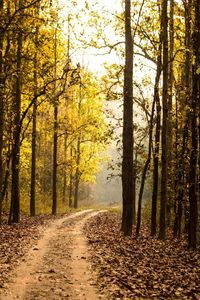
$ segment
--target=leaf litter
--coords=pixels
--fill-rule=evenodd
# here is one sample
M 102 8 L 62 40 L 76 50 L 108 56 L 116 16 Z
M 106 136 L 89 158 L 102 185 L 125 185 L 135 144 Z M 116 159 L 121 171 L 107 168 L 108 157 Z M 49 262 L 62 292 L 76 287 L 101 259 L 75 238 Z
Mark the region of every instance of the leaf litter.
M 7 216 L 3 216 L 2 224 L 0 224 L 0 288 L 6 288 L 11 277 L 11 273 L 20 262 L 23 261 L 24 256 L 32 246 L 34 246 L 41 235 L 44 231 L 48 223 L 56 217 L 44 215 L 40 215 L 31 218 L 23 215 L 19 224 L 6 225 L 8 224 L 6 222 Z M 36 252 L 37 247 L 33 248 Z
M 100 291 L 104 293 L 106 299 L 166 299 L 200 299 L 200 251 L 196 250 L 188 249 L 186 239 L 176 240 L 170 236 L 164 242 L 150 236 L 148 227 L 143 226 L 140 237 L 136 239 L 134 236 L 125 238 L 120 230 L 121 221 L 119 215 L 108 212 L 97 216 L 88 221 L 84 229 L 86 233 L 90 250 L 90 256 L 92 267 L 96 270 L 97 276 L 97 284 Z

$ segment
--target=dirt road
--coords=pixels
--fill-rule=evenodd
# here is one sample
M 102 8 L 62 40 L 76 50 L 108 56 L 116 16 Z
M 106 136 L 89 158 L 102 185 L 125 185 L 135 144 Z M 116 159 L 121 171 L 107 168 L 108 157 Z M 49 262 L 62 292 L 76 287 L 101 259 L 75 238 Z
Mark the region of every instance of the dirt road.
M 82 231 L 83 225 L 89 218 L 98 214 L 100 212 L 94 212 L 90 210 L 75 213 L 67 217 L 54 221 L 45 232 L 43 236 L 31 250 L 17 269 L 14 277 L 7 291 L 0 295 L 0 300 L 11 300 L 15 299 L 32 300 L 48 299 L 53 300 L 69 299 L 76 300 L 93 300 L 100 299 L 100 295 L 97 295 L 94 282 L 92 280 L 92 274 L 87 260 L 88 256 L 88 251 L 86 241 Z

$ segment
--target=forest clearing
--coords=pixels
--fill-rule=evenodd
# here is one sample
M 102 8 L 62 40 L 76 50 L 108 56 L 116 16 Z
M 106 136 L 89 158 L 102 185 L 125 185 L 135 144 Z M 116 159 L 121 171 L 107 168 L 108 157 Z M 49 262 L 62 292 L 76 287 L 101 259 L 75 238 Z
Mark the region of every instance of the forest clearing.
M 200 299 L 200 93 L 200 0 L 0 0 L 0 299 L 84 299 L 89 300 L 108 299 Z

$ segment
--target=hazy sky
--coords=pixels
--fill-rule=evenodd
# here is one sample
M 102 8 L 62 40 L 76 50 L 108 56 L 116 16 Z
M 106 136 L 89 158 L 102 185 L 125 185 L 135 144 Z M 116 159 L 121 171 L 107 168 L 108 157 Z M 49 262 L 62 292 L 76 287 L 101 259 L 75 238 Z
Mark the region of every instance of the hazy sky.
M 102 64 L 105 62 L 114 63 L 120 64 L 121 62 L 119 57 L 113 52 L 107 55 L 100 56 L 100 50 L 95 50 L 95 48 L 88 49 L 81 49 L 75 52 L 73 56 L 74 60 L 78 60 L 81 65 L 83 65 L 93 71 L 99 73 L 101 73 L 103 70 Z M 88 1 L 90 7 L 92 7 L 98 11 L 107 11 L 108 16 L 110 12 L 110 18 L 113 19 L 113 14 L 116 10 L 121 11 L 121 0 L 99 0 L 97 1 L 93 0 Z M 65 0 L 59 0 L 60 4 L 63 8 L 61 15 L 65 18 L 66 15 L 66 22 L 67 20 L 67 16 L 69 12 L 73 14 L 78 14 L 81 9 L 85 8 L 85 0 L 78 0 L 76 6 L 71 9 L 73 1 Z M 114 37 L 114 33 L 111 28 L 109 33 L 109 29 L 107 29 L 106 33 L 110 38 Z M 87 23 L 86 13 L 84 16 L 81 11 L 80 14 L 83 20 L 85 16 L 85 23 Z M 75 30 L 79 30 L 80 28 L 77 21 L 77 23 L 75 26 Z M 63 28 L 67 35 L 67 25 L 65 24 Z M 90 36 L 90 30 L 90 26 L 88 26 L 88 36 Z M 98 5 L 94 4 L 98 1 Z

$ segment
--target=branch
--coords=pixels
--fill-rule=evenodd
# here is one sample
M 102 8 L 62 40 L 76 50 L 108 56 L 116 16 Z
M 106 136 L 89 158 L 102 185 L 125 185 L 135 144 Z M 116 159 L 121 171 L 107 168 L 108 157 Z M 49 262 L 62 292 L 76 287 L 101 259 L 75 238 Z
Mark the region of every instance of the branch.
M 141 53 L 136 52 L 138 53 L 134 53 L 138 55 L 139 55 L 151 61 L 155 64 L 157 64 L 157 63 L 156 59 L 155 59 L 150 56 L 145 48 L 146 47 L 144 47 L 139 44 L 135 42 L 134 41 L 134 45 L 140 49 L 141 51 L 142 49 L 143 54 Z
M 3 34 L 5 34 L 5 32 L 6 32 L 8 28 L 11 24 L 17 14 L 23 10 L 27 9 L 36 4 L 42 1 L 40 0 L 35 0 L 34 2 L 30 3 L 25 6 L 22 6 L 16 10 L 15 11 L 11 17 L 10 18 L 8 22 L 5 26 L 3 30 L 2 31 Z
M 138 16 L 138 18 L 135 29 L 133 35 L 133 42 L 136 34 L 136 33 L 139 23 L 139 22 L 141 15 L 145 0 L 143 0 L 142 5 L 141 3 L 140 10 Z

